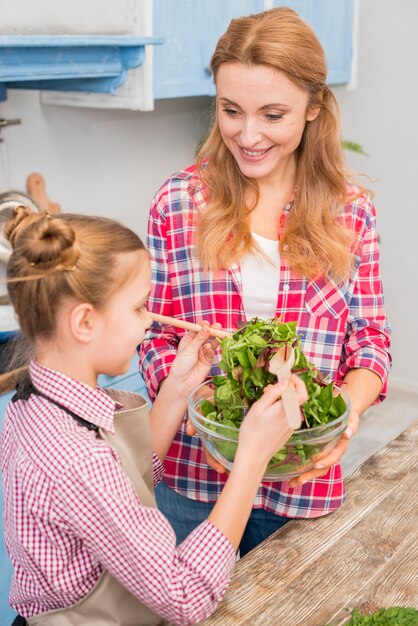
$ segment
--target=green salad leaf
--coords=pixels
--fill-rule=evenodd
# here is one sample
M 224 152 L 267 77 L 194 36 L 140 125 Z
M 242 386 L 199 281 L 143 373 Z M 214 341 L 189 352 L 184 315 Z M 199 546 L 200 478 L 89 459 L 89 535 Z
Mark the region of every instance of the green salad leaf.
M 221 343 L 222 354 L 219 366 L 226 375 L 213 377 L 214 393 L 213 403 L 205 399 L 200 408 L 204 416 L 215 422 L 212 428 L 216 429 L 216 422 L 239 427 L 248 408 L 261 397 L 266 386 L 277 381 L 276 376 L 269 371 L 269 362 L 273 355 L 285 344 L 291 344 L 295 353 L 295 361 L 292 371 L 304 381 L 308 392 L 308 401 L 302 406 L 303 418 L 302 428 L 307 429 L 331 422 L 343 414 L 347 408 L 344 399 L 340 394 L 334 395 L 332 382 L 327 382 L 326 378 L 303 354 L 300 338 L 296 331 L 296 322 L 282 322 L 278 319 L 264 320 L 254 318 L 239 329 L 231 336 L 224 338 Z M 270 462 L 269 466 L 285 460 L 289 465 L 304 463 L 320 450 L 316 447 L 305 444 L 295 447 L 294 458 L 289 458 L 285 448 L 279 451 Z
M 371 614 L 364 615 L 357 610 L 352 611 L 351 619 L 346 626 L 418 626 L 418 610 L 408 607 L 391 607 L 387 609 L 383 608 Z

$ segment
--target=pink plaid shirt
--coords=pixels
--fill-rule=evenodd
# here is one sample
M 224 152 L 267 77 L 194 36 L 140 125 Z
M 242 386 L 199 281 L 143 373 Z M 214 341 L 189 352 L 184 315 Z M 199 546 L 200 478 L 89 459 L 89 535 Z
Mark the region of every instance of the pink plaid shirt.
M 287 321 L 296 321 L 306 357 L 333 380 L 340 382 L 351 368 L 366 368 L 375 372 L 384 383 L 380 399 L 384 398 L 390 365 L 389 346 L 390 333 L 383 306 L 382 286 L 379 269 L 379 251 L 375 223 L 375 210 L 368 197 L 361 197 L 343 207 L 341 217 L 356 234 L 358 245 L 351 275 L 342 285 L 326 279 L 310 280 L 296 276 L 282 257 L 276 315 Z M 157 194 L 150 209 L 147 244 L 150 252 L 153 274 L 148 309 L 154 312 L 195 322 L 203 319 L 212 322 L 220 322 L 224 329 L 232 332 L 245 317 L 242 300 L 240 269 L 238 265 L 216 274 L 202 270 L 193 245 L 199 213 L 206 207 L 205 190 L 193 166 L 170 177 Z M 340 465 L 336 465 L 323 477 L 291 489 L 288 482 L 266 482 L 261 485 L 254 506 L 279 514 L 292 517 L 318 517 L 341 506 L 345 495 Z M 198 437 L 188 437 L 184 422 L 165 460 L 165 483 L 183 495 L 204 502 L 216 500 L 226 478 L 208 467 Z M 154 323 L 139 349 L 140 369 L 148 385 L 151 398 L 155 396 L 160 381 L 167 376 L 183 331 Z M 281 217 L 279 239 L 292 205 L 288 204 Z M 219 373 L 215 365 L 212 373 Z
M 71 416 L 43 398 L 33 395 L 27 401 L 21 400 L 8 405 L 2 433 L 1 462 L 4 485 L 4 518 L 5 540 L 14 568 L 10 597 L 11 606 L 25 617 L 73 604 L 88 594 L 98 580 L 104 568 L 143 603 L 166 619 L 177 624 L 193 624 L 211 614 L 226 590 L 235 561 L 234 549 L 220 531 L 206 520 L 176 549 L 174 532 L 160 510 L 141 506 L 132 484 L 122 468 L 118 454 L 108 443 L 77 423 Z M 29 370 L 35 387 L 42 393 L 101 428 L 114 432 L 113 417 L 116 404 L 102 389 L 95 389 L 32 362 Z M 154 478 L 156 482 L 163 471 L 161 463 L 154 454 Z

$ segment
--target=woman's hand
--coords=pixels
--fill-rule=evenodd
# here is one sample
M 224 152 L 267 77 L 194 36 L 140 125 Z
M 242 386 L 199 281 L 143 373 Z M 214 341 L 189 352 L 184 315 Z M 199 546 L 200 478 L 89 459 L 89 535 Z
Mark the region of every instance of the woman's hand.
M 224 466 L 213 457 L 203 443 L 202 444 L 203 451 L 205 455 L 206 461 L 209 467 L 214 470 L 221 474 L 227 473 L 228 471 Z M 196 430 L 192 424 L 192 422 L 188 419 L 186 427 L 187 433 L 190 437 L 196 435 Z
M 323 476 L 328 472 L 330 467 L 340 462 L 341 457 L 344 455 L 348 448 L 349 442 L 352 436 L 358 432 L 360 417 L 359 413 L 355 410 L 351 410 L 349 420 L 346 429 L 334 448 L 330 451 L 323 452 L 314 457 L 314 468 L 290 480 L 289 485 L 291 488 L 305 483 L 316 478 Z
M 188 395 L 198 384 L 204 381 L 209 372 L 215 356 L 215 349 L 219 346 L 219 342 L 215 339 L 209 341 L 210 337 L 209 322 L 205 321 L 197 322 L 203 326 L 199 332 L 189 331 L 182 339 L 179 344 L 176 357 L 172 364 L 170 373 L 167 379 L 175 379 L 179 393 Z M 211 324 L 215 328 L 220 328 L 220 324 Z

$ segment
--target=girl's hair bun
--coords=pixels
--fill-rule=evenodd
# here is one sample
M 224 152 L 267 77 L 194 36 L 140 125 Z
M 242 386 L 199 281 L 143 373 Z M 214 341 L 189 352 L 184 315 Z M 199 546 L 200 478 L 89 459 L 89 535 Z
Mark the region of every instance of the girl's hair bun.
M 27 207 L 22 205 L 18 205 L 12 210 L 12 214 L 8 220 L 4 228 L 4 236 L 10 243 L 14 247 L 15 238 L 19 230 L 19 227 L 26 219 L 31 213 L 31 210 Z
M 59 216 L 53 216 L 46 212 L 35 213 L 25 206 L 18 206 L 13 209 L 13 213 L 6 224 L 4 230 L 4 235 L 10 242 L 16 255 L 22 258 L 31 266 L 41 270 L 57 269 L 61 266 L 71 266 L 75 264 L 79 256 L 79 251 L 74 230 L 68 222 Z

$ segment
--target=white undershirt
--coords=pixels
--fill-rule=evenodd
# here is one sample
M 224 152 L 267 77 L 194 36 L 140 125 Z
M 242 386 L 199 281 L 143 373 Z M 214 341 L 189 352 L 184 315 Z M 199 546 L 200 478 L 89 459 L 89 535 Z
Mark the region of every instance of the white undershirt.
M 259 317 L 264 319 L 275 317 L 276 313 L 280 273 L 280 258 L 278 242 L 261 236 L 253 232 L 252 237 L 266 256 L 268 258 L 263 257 L 257 252 L 244 255 L 240 262 L 244 311 L 248 320 L 254 317 Z

